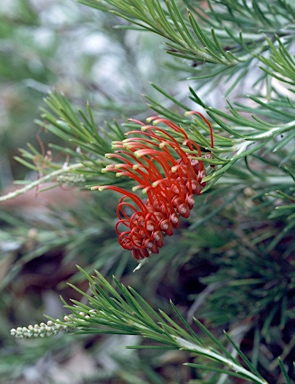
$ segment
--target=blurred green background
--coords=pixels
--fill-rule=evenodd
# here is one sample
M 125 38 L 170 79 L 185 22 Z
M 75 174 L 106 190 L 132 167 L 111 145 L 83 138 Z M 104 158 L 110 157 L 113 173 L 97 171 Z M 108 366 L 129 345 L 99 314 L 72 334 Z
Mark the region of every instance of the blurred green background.
M 122 121 L 128 117 L 146 117 L 147 107 L 143 96 L 147 91 L 151 97 L 154 91 L 149 83 L 154 82 L 173 94 L 181 93 L 181 88 L 172 77 L 172 73 L 166 64 L 169 60 L 162 47 L 163 55 L 158 55 L 159 47 L 164 44 L 157 36 L 135 31 L 116 29 L 115 25 L 122 25 L 123 21 L 111 15 L 98 12 L 69 0 L 62 1 L 56 0 L 33 1 L 23 0 L 11 0 L 0 5 L 0 45 L 1 49 L 0 72 L 1 94 L 0 115 L 1 160 L 0 187 L 5 187 L 15 179 L 23 178 L 27 172 L 12 159 L 17 154 L 19 147 L 25 147 L 27 142 L 37 144 L 38 127 L 33 122 L 39 115 L 39 108 L 48 92 L 56 89 L 63 93 L 79 107 L 84 107 L 87 100 L 91 105 L 99 123 L 116 118 Z M 43 134 L 42 141 L 47 142 L 54 139 Z
M 146 280 L 145 295 L 159 297 L 160 304 L 168 307 L 168 299 L 176 294 L 173 274 L 164 281 L 167 260 L 162 260 L 154 271 L 155 259 L 146 271 L 131 275 L 136 264 L 129 254 L 118 247 L 114 227 L 114 215 L 117 196 L 111 199 L 109 193 L 100 195 L 69 188 L 57 188 L 44 193 L 37 190 L 0 204 L 0 290 L 0 383 L 36 384 L 54 383 L 58 384 L 107 383 L 149 383 L 184 382 L 192 376 L 189 368 L 174 369 L 184 358 L 182 353 L 170 353 L 158 360 L 157 354 L 146 352 L 143 361 L 136 351 L 125 352 L 124 346 L 142 342 L 134 337 L 74 337 L 66 336 L 45 340 L 17 341 L 10 336 L 10 328 L 45 321 L 43 313 L 57 317 L 65 314 L 59 297 L 80 299 L 75 292 L 65 285 L 68 280 L 86 290 L 87 286 L 74 265 L 79 264 L 90 272 L 95 268 L 110 276 L 114 274 L 134 286 L 140 286 L 144 275 Z M 114 16 L 95 11 L 70 0 L 13 0 L 0 3 L 0 194 L 16 189 L 15 180 L 35 180 L 40 176 L 18 163 L 13 156 L 19 156 L 19 149 L 30 143 L 46 155 L 49 143 L 60 143 L 58 138 L 40 129 L 34 122 L 40 115 L 39 107 L 44 107 L 43 98 L 55 89 L 65 94 L 75 107 L 83 109 L 88 100 L 98 124 L 115 119 L 120 123 L 131 117 L 144 120 L 150 113 L 144 94 L 152 96 L 156 94 L 149 82 L 155 83 L 179 99 L 187 99 L 187 88 L 185 82 L 178 82 L 171 67 L 171 60 L 164 52 L 164 42 L 157 36 L 141 32 L 114 28 L 125 23 Z M 176 256 L 171 242 L 169 259 Z M 177 270 L 179 262 L 175 260 L 173 270 Z M 185 293 L 178 292 L 179 297 L 185 300 Z M 157 92 L 157 99 L 161 102 L 161 96 Z
M 79 295 L 65 283 L 72 282 L 85 292 L 88 287 L 82 275 L 76 271 L 76 263 L 91 273 L 95 268 L 108 277 L 114 275 L 126 285 L 131 285 L 155 307 L 171 313 L 170 298 L 185 316 L 196 315 L 219 336 L 224 328 L 235 334 L 245 353 L 249 353 L 270 383 L 276 384 L 280 371 L 276 358 L 283 353 L 293 377 L 294 343 L 294 236 L 287 232 L 268 253 L 267 246 L 278 233 L 284 233 L 285 217 L 269 220 L 276 199 L 242 185 L 219 186 L 198 198 L 198 205 L 173 238 L 168 240 L 159 257 L 152 257 L 146 266 L 134 274 L 135 262 L 130 255 L 119 247 L 114 227 L 117 196 L 107 193 L 102 194 L 65 187 L 41 192 L 37 189 L 21 197 L 0 204 L 0 384 L 78 384 L 91 383 L 114 384 L 155 384 L 216 383 L 209 373 L 202 374 L 181 364 L 194 359 L 183 351 L 168 352 L 125 350 L 124 345 L 146 344 L 145 340 L 132 336 L 78 336 L 62 335 L 44 340 L 16 340 L 10 336 L 10 328 L 44 322 L 44 313 L 54 317 L 62 316 L 64 312 L 59 294 L 69 303 L 70 298 L 80 299 Z M 130 117 L 143 120 L 152 113 L 144 96 L 153 97 L 168 108 L 176 107 L 149 84 L 153 82 L 179 101 L 189 105 L 187 73 L 194 71 L 193 63 L 170 58 L 166 53 L 164 40 L 150 33 L 115 28 L 126 23 L 112 15 L 96 11 L 69 0 L 12 0 L 0 3 L 0 194 L 15 188 L 14 180 L 36 180 L 41 174 L 29 170 L 14 160 L 20 149 L 31 143 L 46 156 L 50 156 L 48 144 L 54 142 L 63 145 L 58 138 L 40 128 L 34 121 L 40 114 L 39 108 L 44 106 L 43 98 L 55 89 L 65 94 L 75 107 L 84 109 L 86 102 L 90 103 L 97 126 L 114 119 L 120 124 Z M 222 108 L 225 101 L 220 98 L 221 90 L 214 86 L 219 98 L 210 92 L 205 96 Z M 228 383 L 238 383 L 232 378 Z

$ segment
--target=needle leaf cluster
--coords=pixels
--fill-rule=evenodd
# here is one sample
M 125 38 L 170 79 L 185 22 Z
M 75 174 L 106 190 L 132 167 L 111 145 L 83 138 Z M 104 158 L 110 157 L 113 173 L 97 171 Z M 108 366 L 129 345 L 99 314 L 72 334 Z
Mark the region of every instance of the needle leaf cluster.
M 197 198 L 190 217 L 167 244 L 161 254 L 151 257 L 147 265 L 140 265 L 134 276 L 130 273 L 134 266 L 115 242 L 113 215 L 115 207 L 113 196 L 97 197 L 61 215 L 56 214 L 49 229 L 41 223 L 35 246 L 26 253 L 23 233 L 29 231 L 31 223 L 16 232 L 21 220 L 3 214 L 0 218 L 9 229 L 11 241 L 16 234 L 21 238 L 16 252 L 27 254 L 19 258 L 2 283 L 3 290 L 18 276 L 23 265 L 58 247 L 65 251 L 64 264 L 85 255 L 83 268 L 71 277 L 71 286 L 83 300 L 63 301 L 69 314 L 62 321 L 51 317 L 47 324 L 14 328 L 11 333 L 18 338 L 53 336 L 61 330 L 76 334 L 136 336 L 139 343 L 130 347 L 142 353 L 149 349 L 159 354 L 166 350 L 181 350 L 187 353 L 186 366 L 196 370 L 198 382 L 213 384 L 240 380 L 262 384 L 294 381 L 294 314 L 295 186 L 295 113 L 294 4 L 287 0 L 260 1 L 232 0 L 185 1 L 177 0 L 79 0 L 83 5 L 117 16 L 118 28 L 156 34 L 164 39 L 166 52 L 174 59 L 168 70 L 174 70 L 173 80 L 178 86 L 184 73 L 189 83 L 186 96 L 168 91 L 163 85 L 151 84 L 152 92 L 145 96 L 147 103 L 145 117 L 123 115 L 121 121 L 102 122 L 97 119 L 96 107 L 85 101 L 85 107 L 77 106 L 70 96 L 53 90 L 46 99 L 40 119 L 36 121 L 40 129 L 49 132 L 60 141 L 47 147 L 39 138 L 39 150 L 29 144 L 16 159 L 38 175 L 36 180 L 9 194 L 0 197 L 1 203 L 45 183 L 90 190 L 92 186 L 116 185 L 129 190 L 134 186 L 131 181 L 102 170 L 116 160 L 106 155 L 116 151 L 116 143 L 124 141 L 126 131 L 140 130 L 148 117 L 155 114 L 180 126 L 200 147 L 201 152 L 193 151 L 205 165 L 205 187 Z M 215 146 L 210 139 L 210 128 L 200 116 L 187 113 L 193 110 L 200 112 L 211 122 Z M 182 144 L 183 137 L 161 125 Z M 79 286 L 86 282 L 90 285 L 89 292 Z M 215 103 L 207 95 L 215 89 Z M 103 275 L 116 274 L 112 282 Z M 125 279 L 132 288 L 119 282 L 119 278 Z M 5 237 L 4 230 L 0 235 L 0 245 Z M 164 55 L 163 47 L 158 47 L 159 55 Z M 91 277 L 92 269 L 100 270 Z M 126 102 L 126 114 L 131 110 Z

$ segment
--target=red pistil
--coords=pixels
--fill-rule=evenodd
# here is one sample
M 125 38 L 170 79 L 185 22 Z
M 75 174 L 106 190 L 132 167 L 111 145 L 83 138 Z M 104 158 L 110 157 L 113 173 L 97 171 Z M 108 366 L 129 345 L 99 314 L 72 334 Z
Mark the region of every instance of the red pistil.
M 209 128 L 210 136 L 210 144 L 211 148 L 214 148 L 214 143 L 213 130 L 212 126 L 208 120 L 199 112 L 195 111 L 189 111 L 185 114 L 188 116 L 189 115 L 195 114 L 199 116 L 206 124 Z
M 173 236 L 173 228 L 178 228 L 180 224 L 179 216 L 188 218 L 194 205 L 194 195 L 200 195 L 202 189 L 206 184 L 202 181 L 205 175 L 203 163 L 200 159 L 202 155 L 199 145 L 188 137 L 186 131 L 169 120 L 155 116 L 148 119 L 149 122 L 153 121 L 153 125 L 147 125 L 131 118 L 130 121 L 142 126 L 142 131 L 131 131 L 127 133 L 129 137 L 121 142 L 116 141 L 113 146 L 117 149 L 116 153 L 107 154 L 107 158 L 113 158 L 121 162 L 107 166 L 104 171 L 116 172 L 117 176 L 126 176 L 134 180 L 137 184 L 132 190 L 142 189 L 143 193 L 147 195 L 146 202 L 135 194 L 115 186 L 92 187 L 99 190 L 110 189 L 122 195 L 116 211 L 118 219 L 115 227 L 119 243 L 123 248 L 131 251 L 134 258 L 138 260 L 148 257 L 152 253 L 158 253 L 160 248 L 164 245 L 164 235 Z M 159 122 L 164 124 L 182 137 L 182 145 L 188 148 L 190 153 L 185 152 L 181 145 L 172 134 L 163 129 L 156 126 Z M 209 122 L 198 112 L 191 111 L 186 114 L 198 114 L 209 127 L 212 148 L 214 148 L 212 128 Z M 197 149 L 197 156 L 191 153 Z

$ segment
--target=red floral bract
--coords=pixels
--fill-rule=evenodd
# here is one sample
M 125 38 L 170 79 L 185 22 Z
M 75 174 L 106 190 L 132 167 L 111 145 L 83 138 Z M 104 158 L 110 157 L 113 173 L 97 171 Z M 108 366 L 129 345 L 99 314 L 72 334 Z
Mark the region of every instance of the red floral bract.
M 115 159 L 121 162 L 106 166 L 105 171 L 116 172 L 117 176 L 125 176 L 134 180 L 138 184 L 133 188 L 134 192 L 140 188 L 148 198 L 144 201 L 134 193 L 113 185 L 92 188 L 102 190 L 108 189 L 122 194 L 117 210 L 118 221 L 115 228 L 118 235 L 119 244 L 125 249 L 130 250 L 137 261 L 147 257 L 152 253 L 157 254 L 164 243 L 164 235 L 172 236 L 175 228 L 180 227 L 180 217 L 188 218 L 194 205 L 194 195 L 200 195 L 202 189 L 206 184 L 202 181 L 205 175 L 203 162 L 198 159 L 202 155 L 199 145 L 188 137 L 184 130 L 169 120 L 157 117 L 148 118 L 149 122 L 153 121 L 153 125 L 145 125 L 141 122 L 131 119 L 129 120 L 142 126 L 142 131 L 131 131 L 126 134 L 128 138 L 120 142 L 114 142 L 113 147 L 117 149 L 115 153 L 107 154 L 106 157 Z M 197 114 L 209 125 L 212 149 L 214 145 L 211 125 L 200 113 L 191 111 L 187 114 Z M 155 125 L 162 123 L 175 133 L 175 137 L 164 129 Z M 180 135 L 182 146 L 176 138 Z M 182 148 L 187 147 L 187 152 Z M 197 155 L 193 153 L 197 150 Z

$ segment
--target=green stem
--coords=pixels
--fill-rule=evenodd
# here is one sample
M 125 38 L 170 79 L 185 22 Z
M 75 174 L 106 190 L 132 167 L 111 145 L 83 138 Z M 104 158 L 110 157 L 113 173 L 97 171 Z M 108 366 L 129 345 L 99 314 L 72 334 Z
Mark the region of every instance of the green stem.
M 7 194 L 3 196 L 0 196 L 0 202 L 2 202 L 16 197 L 27 192 L 28 191 L 38 186 L 43 183 L 48 181 L 53 178 L 57 176 L 70 171 L 73 170 L 84 167 L 86 165 L 83 163 L 77 163 L 79 164 L 74 164 L 69 166 L 63 167 L 46 175 L 31 183 L 22 188 L 18 189 L 15 191 Z
M 247 378 L 259 384 L 268 384 L 268 382 L 261 378 L 255 375 L 246 369 L 227 358 L 214 352 L 208 348 L 206 348 L 199 346 L 179 337 L 173 337 L 180 348 L 187 350 L 194 353 L 202 355 L 226 365 L 235 372 L 243 375 Z

